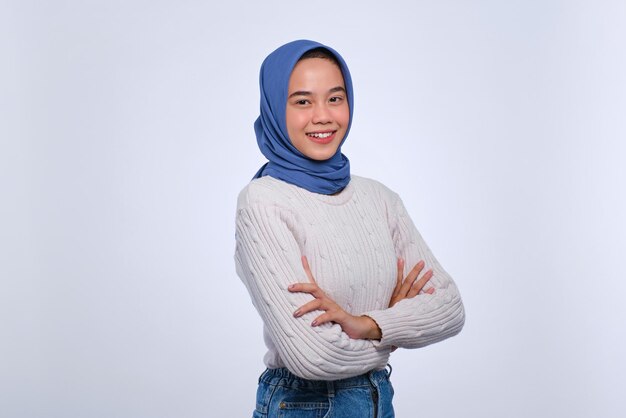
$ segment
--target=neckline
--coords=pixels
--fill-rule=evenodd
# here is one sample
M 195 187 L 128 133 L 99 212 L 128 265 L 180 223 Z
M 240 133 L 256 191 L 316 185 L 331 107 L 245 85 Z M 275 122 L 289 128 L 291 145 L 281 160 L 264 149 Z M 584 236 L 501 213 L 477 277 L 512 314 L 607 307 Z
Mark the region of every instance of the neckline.
M 351 200 L 354 193 L 354 179 L 352 176 L 349 182 L 345 188 L 336 194 L 332 195 L 328 195 L 312 192 L 298 186 L 270 176 L 263 176 L 269 178 L 272 182 L 276 182 L 284 187 L 290 188 L 304 195 L 312 197 L 321 202 L 332 205 L 342 205 Z
M 328 195 L 311 192 L 302 188 L 303 192 L 308 193 L 314 196 L 318 200 L 328 204 L 337 205 L 341 205 L 347 203 L 352 197 L 354 193 L 353 179 L 351 178 L 347 186 L 342 190 L 336 194 L 332 195 Z

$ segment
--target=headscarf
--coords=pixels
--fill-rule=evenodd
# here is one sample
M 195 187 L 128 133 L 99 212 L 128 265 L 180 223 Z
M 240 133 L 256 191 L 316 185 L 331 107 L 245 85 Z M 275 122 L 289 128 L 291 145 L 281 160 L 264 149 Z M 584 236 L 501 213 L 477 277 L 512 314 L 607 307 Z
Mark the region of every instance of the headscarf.
M 350 167 L 348 158 L 341 153 L 341 147 L 347 136 L 351 125 L 354 105 L 352 83 L 348 68 L 342 57 L 331 48 L 311 40 L 297 40 L 279 47 L 264 60 L 260 72 L 260 90 L 261 94 L 260 115 L 254 124 L 258 145 L 262 153 L 269 161 L 256 173 L 255 178 L 268 175 L 316 193 L 325 194 L 333 194 L 342 190 L 350 182 Z M 319 47 L 327 49 L 339 62 L 345 86 L 348 101 L 350 118 L 346 132 L 336 153 L 327 160 L 319 161 L 308 158 L 295 148 L 289 139 L 286 123 L 286 108 L 289 80 L 293 69 L 302 55 L 308 51 Z

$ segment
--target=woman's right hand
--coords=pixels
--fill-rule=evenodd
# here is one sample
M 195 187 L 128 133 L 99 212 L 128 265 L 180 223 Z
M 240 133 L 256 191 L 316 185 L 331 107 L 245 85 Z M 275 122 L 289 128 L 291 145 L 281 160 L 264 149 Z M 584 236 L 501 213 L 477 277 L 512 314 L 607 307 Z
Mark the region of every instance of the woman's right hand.
M 312 322 L 311 326 L 318 326 L 325 323 L 334 323 L 339 324 L 342 329 L 350 338 L 357 339 L 366 339 L 379 340 L 381 337 L 381 331 L 376 322 L 370 317 L 365 315 L 355 316 L 348 313 L 325 293 L 317 284 L 311 270 L 306 256 L 302 256 L 302 261 L 303 267 L 309 279 L 309 283 L 297 283 L 289 285 L 288 290 L 291 292 L 298 292 L 307 293 L 315 298 L 297 309 L 293 314 L 296 318 L 313 311 L 325 311 Z
M 391 307 L 401 300 L 411 298 L 420 293 L 428 281 L 432 278 L 433 274 L 432 270 L 430 269 L 423 273 L 419 281 L 418 278 L 425 265 L 423 260 L 417 263 L 404 279 L 403 277 L 404 265 L 404 260 L 399 257 L 397 264 L 397 281 L 389 305 Z M 435 289 L 431 287 L 423 291 L 426 293 L 430 294 L 434 293 Z

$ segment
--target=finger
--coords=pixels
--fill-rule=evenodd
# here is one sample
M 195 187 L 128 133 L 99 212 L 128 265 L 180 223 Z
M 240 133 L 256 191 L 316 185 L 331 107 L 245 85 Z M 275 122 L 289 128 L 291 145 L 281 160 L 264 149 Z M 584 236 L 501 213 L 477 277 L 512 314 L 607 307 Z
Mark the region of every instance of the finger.
M 316 283 L 310 268 L 307 257 L 303 255 L 301 258 L 304 269 L 306 274 L 309 279 L 310 282 L 315 283 Z
M 303 305 L 299 308 L 293 313 L 294 317 L 299 317 L 309 312 L 322 309 L 323 311 L 323 301 L 320 299 L 315 299 L 311 301 L 310 301 Z
M 338 311 L 326 311 L 326 312 L 318 316 L 311 324 L 313 326 L 317 326 L 321 325 L 325 323 L 334 322 L 340 322 L 341 313 Z
M 415 282 L 410 291 L 408 297 L 412 297 L 420 293 L 428 281 L 432 278 L 433 274 L 432 270 L 428 270 L 428 271 L 424 273 L 420 279 Z
M 428 288 L 425 292 L 425 293 L 429 294 L 433 294 L 435 292 L 435 288 L 433 287 Z
M 413 297 L 419 293 L 423 288 L 428 281 L 432 278 L 433 274 L 432 270 L 428 270 L 418 281 L 416 281 L 410 290 L 407 295 L 408 298 Z
M 288 290 L 293 293 L 301 292 L 310 294 L 316 298 L 321 298 L 325 296 L 324 292 L 314 283 L 296 283 L 288 286 Z
M 425 264 L 424 261 L 419 261 L 413 268 L 409 273 L 404 281 L 399 293 L 403 296 L 407 296 L 419 274 L 424 267 Z

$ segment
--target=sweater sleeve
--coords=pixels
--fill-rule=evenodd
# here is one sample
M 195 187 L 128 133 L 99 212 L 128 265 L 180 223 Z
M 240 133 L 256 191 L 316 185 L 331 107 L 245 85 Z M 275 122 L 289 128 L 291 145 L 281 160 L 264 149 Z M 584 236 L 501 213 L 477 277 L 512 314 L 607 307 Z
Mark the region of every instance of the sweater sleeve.
M 371 340 L 350 339 L 337 324 L 325 324 L 315 327 L 310 326 L 312 321 L 321 311 L 308 313 L 299 318 L 292 316 L 295 310 L 313 298 L 310 294 L 289 292 L 287 288 L 292 283 L 308 281 L 301 263 L 301 250 L 297 235 L 298 219 L 288 210 L 274 205 L 248 204 L 238 209 L 236 224 L 236 249 L 235 258 L 238 274 L 247 288 L 256 309 L 260 315 L 282 360 L 291 372 L 303 378 L 318 380 L 334 380 L 358 375 L 373 369 L 385 367 L 390 351 L 389 347 L 377 347 Z
M 387 216 L 397 256 L 405 260 L 405 276 L 420 259 L 426 261 L 424 270 L 433 269 L 433 276 L 424 288 L 435 287 L 433 295 L 422 292 L 411 299 L 404 299 L 387 309 L 364 313 L 376 321 L 382 332 L 382 338 L 377 344 L 384 346 L 394 346 L 406 348 L 417 348 L 441 341 L 459 333 L 464 325 L 465 317 L 463 304 L 457 287 L 452 279 L 435 258 L 411 220 L 399 196 L 392 192 L 392 202 Z

